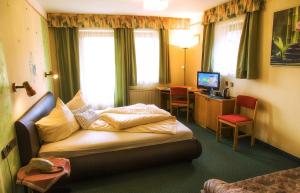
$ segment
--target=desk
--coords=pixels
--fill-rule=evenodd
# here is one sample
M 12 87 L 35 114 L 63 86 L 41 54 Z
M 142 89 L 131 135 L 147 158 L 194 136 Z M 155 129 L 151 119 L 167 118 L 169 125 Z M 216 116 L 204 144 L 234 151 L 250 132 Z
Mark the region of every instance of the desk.
M 216 131 L 218 126 L 218 123 L 217 118 L 219 115 L 228 114 L 232 114 L 234 111 L 235 104 L 235 100 L 234 98 L 228 99 L 224 99 L 212 98 L 207 95 L 199 93 L 195 93 L 195 108 L 194 119 L 196 123 L 197 124 L 205 128 L 209 128 Z
M 165 109 L 165 110 L 169 109 L 168 106 L 170 104 L 168 104 L 170 92 L 170 87 L 162 86 L 158 87 L 155 88 L 159 91 L 159 102 L 160 108 Z M 192 104 L 194 100 L 194 94 L 195 92 L 199 92 L 200 90 L 200 89 L 187 86 L 187 88 L 189 89 L 190 99 Z

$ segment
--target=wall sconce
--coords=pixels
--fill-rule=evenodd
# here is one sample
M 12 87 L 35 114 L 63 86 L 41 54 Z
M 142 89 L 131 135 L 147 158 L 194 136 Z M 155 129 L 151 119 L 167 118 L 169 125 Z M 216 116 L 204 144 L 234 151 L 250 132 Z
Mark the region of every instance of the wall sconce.
M 35 95 L 36 93 L 36 91 L 32 88 L 28 82 L 29 81 L 25 81 L 22 86 L 18 86 L 14 83 L 12 84 L 12 88 L 13 92 L 17 92 L 17 89 L 24 88 L 25 88 L 27 95 L 30 96 L 30 97 Z
M 53 79 L 58 79 L 58 74 L 55 73 L 55 75 L 51 70 L 49 73 L 45 72 L 44 75 L 45 77 L 52 76 Z

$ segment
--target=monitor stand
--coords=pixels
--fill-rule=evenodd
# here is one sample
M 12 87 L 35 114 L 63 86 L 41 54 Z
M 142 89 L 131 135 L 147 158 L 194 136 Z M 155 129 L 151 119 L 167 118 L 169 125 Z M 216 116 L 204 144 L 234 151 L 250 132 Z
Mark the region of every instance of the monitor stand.
M 206 95 L 213 96 L 214 96 L 214 93 L 212 88 L 208 88 L 206 89 L 201 91 L 201 93 Z

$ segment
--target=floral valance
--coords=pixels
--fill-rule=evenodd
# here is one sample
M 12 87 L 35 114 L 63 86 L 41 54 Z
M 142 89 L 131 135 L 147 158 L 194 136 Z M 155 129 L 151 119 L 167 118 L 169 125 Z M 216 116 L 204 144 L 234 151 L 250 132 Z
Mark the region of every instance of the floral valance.
M 263 0 L 232 0 L 232 1 L 225 3 L 213 8 L 206 11 L 205 12 L 202 21 L 203 25 L 208 25 L 207 24 L 221 21 L 234 17 L 241 15 L 247 12 L 252 12 L 257 11 L 261 9 Z
M 185 18 L 172 18 L 166 17 L 144 16 L 109 15 L 87 14 L 65 14 L 49 13 L 47 19 L 48 17 L 48 27 L 68 27 L 91 28 L 138 28 L 161 29 L 189 29 L 190 20 Z

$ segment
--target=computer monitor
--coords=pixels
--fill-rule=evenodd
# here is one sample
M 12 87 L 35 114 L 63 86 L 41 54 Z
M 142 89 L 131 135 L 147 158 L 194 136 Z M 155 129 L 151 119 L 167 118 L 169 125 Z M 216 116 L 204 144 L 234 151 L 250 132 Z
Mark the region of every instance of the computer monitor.
M 220 73 L 212 72 L 197 72 L 197 87 L 199 88 L 203 88 L 210 92 L 210 90 L 219 90 L 220 84 Z

